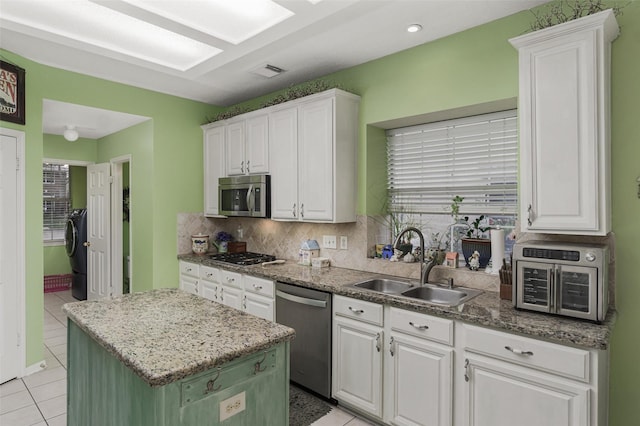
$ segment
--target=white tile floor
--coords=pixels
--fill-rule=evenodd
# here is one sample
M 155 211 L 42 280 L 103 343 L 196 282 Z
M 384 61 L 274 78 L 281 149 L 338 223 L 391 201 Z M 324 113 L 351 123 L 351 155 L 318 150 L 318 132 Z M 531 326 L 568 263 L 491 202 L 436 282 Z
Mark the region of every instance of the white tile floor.
M 67 341 L 66 318 L 61 309 L 63 304 L 76 301 L 69 290 L 44 294 L 44 354 L 47 366 L 44 370 L 21 379 L 16 379 L 0 385 L 0 426 L 66 426 L 66 368 L 67 360 L 66 345 Z M 313 426 L 366 426 L 370 424 L 341 409 L 336 407 L 329 413 L 314 423 Z

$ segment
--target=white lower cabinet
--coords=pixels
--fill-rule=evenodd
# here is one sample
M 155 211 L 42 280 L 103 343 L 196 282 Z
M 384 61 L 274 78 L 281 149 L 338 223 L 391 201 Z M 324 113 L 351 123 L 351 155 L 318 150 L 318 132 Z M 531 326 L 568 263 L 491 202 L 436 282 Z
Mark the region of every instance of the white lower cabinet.
M 580 384 L 494 359 L 475 356 L 465 353 L 466 376 L 468 380 L 466 401 L 467 425 L 472 426 L 511 426 L 515 424 L 519 426 L 538 426 L 543 425 L 566 426 L 584 426 L 597 423 L 590 422 L 590 386 Z
M 333 396 L 341 403 L 388 424 L 401 425 L 424 425 L 443 426 L 452 424 L 452 378 L 453 348 L 433 341 L 433 339 L 448 341 L 448 336 L 452 336 L 453 322 L 426 315 L 339 296 L 334 296 Z
M 274 285 L 273 281 L 222 269 L 188 262 L 180 261 L 180 288 L 186 291 L 246 312 L 271 321 L 275 321 Z

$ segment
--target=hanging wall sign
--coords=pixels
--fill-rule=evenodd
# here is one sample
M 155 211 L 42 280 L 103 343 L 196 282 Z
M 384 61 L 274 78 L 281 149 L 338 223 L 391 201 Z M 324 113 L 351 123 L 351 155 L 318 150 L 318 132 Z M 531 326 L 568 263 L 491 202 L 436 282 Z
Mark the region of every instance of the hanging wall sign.
M 0 119 L 6 121 L 21 124 L 25 124 L 25 70 L 7 62 L 0 61 Z

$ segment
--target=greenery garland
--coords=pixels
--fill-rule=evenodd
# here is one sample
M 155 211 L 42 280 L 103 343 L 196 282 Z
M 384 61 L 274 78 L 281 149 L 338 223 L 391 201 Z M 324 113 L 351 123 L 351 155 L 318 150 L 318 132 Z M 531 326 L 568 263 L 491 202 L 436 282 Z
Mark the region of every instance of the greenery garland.
M 628 4 L 610 7 L 604 4 L 604 0 L 557 0 L 559 1 L 547 4 L 539 8 L 538 11 L 531 11 L 535 18 L 530 27 L 530 31 L 535 31 L 553 26 L 593 14 L 606 10 L 610 8 L 612 9 L 616 17 L 622 15 L 622 9 Z

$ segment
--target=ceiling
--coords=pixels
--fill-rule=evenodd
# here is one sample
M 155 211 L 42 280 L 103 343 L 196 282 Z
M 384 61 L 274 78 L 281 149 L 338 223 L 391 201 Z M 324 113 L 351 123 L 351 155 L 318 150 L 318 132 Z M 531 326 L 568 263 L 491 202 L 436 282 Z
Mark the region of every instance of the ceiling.
M 39 63 L 138 87 L 220 106 L 228 106 L 428 42 L 542 4 L 548 0 L 226 0 L 216 5 L 214 0 L 0 0 L 0 47 Z M 86 137 L 76 110 L 76 117 L 67 117 L 65 124 L 77 125 L 81 136 Z M 285 70 L 270 78 L 262 75 L 267 64 Z M 414 33 L 406 32 L 407 25 L 419 23 L 424 29 Z M 272 16 L 260 15 L 264 11 L 275 12 Z M 228 9 L 229 4 L 241 5 L 234 10 Z M 65 117 L 58 114 L 56 120 L 65 121 Z M 113 29 L 102 26 L 113 23 Z

